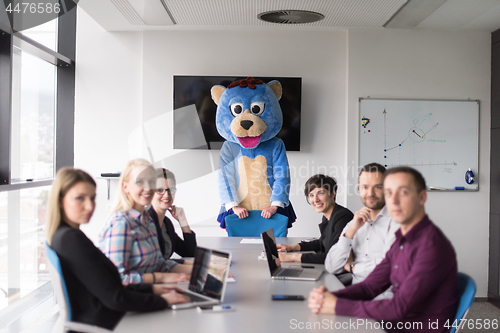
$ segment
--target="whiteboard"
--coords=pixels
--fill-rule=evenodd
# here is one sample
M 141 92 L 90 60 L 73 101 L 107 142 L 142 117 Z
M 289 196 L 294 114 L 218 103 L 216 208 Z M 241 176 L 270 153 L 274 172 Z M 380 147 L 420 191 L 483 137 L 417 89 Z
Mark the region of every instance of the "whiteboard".
M 420 171 L 425 178 L 428 189 L 451 190 L 464 188 L 466 190 L 478 190 L 478 148 L 479 100 L 458 100 L 454 101 L 434 100 L 360 99 L 359 136 L 359 164 L 362 166 L 372 162 L 376 162 L 388 167 L 403 165 L 412 167 Z M 474 183 L 470 185 L 465 181 L 465 172 L 470 168 L 474 174 Z

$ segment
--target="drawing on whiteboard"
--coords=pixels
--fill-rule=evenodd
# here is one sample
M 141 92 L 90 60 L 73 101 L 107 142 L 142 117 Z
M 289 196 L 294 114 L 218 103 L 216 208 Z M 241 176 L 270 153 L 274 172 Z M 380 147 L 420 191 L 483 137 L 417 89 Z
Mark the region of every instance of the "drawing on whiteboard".
M 458 164 L 457 163 L 453 161 L 451 162 L 446 162 L 446 161 L 442 163 L 423 163 L 425 162 L 410 164 L 398 164 L 394 163 L 390 164 L 385 164 L 385 167 L 391 167 L 403 165 L 407 166 L 416 167 L 427 167 L 436 166 L 451 165 L 455 166 Z M 443 172 L 453 173 L 452 172 L 451 168 L 450 170 L 443 170 Z
M 430 113 L 424 117 L 422 121 L 415 119 L 413 121 L 414 126 L 408 130 L 408 136 L 411 140 L 415 142 L 420 143 L 424 141 L 427 133 L 428 133 L 437 127 L 439 123 L 434 124 L 430 129 L 425 132 L 422 128 L 422 124 L 429 118 L 433 115 Z M 397 145 L 391 148 L 387 148 L 387 140 L 385 140 L 384 151 L 386 152 L 401 146 L 409 138 L 406 138 Z M 387 112 L 385 108 L 383 112 L 384 118 L 384 134 L 387 138 L 387 122 L 386 120 Z
M 408 131 L 408 136 L 396 145 L 389 148 L 387 148 L 387 111 L 385 108 L 382 113 L 384 118 L 384 159 L 386 159 L 385 167 L 389 167 L 399 165 L 401 165 L 401 148 L 398 152 L 398 157 L 399 163 L 389 163 L 387 159 L 389 158 L 387 152 L 398 148 L 402 147 L 405 142 L 409 138 L 415 143 L 420 143 L 424 142 L 427 134 L 428 133 L 436 128 L 440 123 L 435 123 L 432 127 L 425 131 L 426 124 L 424 124 L 432 115 L 432 113 L 429 113 L 423 117 L 421 121 L 418 119 L 413 119 L 413 126 Z M 415 156 L 414 157 L 413 164 L 406 163 L 405 165 L 410 166 L 428 166 L 451 165 L 457 165 L 454 161 L 450 162 L 425 162 L 423 161 L 417 162 Z M 437 140 L 433 139 L 427 141 L 431 142 L 446 142 L 446 140 Z
M 432 116 L 432 113 L 428 113 L 420 123 L 418 119 L 414 119 L 413 123 L 416 125 L 408 131 L 408 135 L 412 141 L 419 143 L 425 141 L 425 136 L 428 132 L 437 127 L 438 123 L 437 123 L 430 129 L 426 132 L 421 128 L 423 123 Z
M 359 165 L 376 162 L 389 167 L 404 165 L 414 167 L 423 174 L 429 186 L 440 187 L 453 190 L 457 187 L 463 187 L 470 190 L 477 189 L 477 180 L 472 184 L 467 184 L 463 175 L 470 168 L 477 173 L 478 159 L 478 123 L 479 105 L 478 101 L 402 100 L 380 99 L 360 99 L 359 125 Z
M 370 123 L 370 119 L 365 117 L 362 117 L 362 124 L 363 128 L 367 128 L 365 127 Z
M 368 133 L 372 131 L 370 129 L 366 129 L 366 128 L 370 122 L 370 119 L 363 116 L 361 119 L 361 125 L 363 128 L 363 133 Z

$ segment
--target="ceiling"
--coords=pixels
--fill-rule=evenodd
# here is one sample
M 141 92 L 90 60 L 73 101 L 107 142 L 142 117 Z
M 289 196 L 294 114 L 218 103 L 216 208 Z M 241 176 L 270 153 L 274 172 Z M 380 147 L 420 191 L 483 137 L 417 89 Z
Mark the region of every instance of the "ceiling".
M 500 0 L 80 0 L 78 5 L 108 31 L 129 31 L 191 29 L 272 27 L 284 27 L 290 29 L 311 29 L 316 28 L 331 29 L 378 28 L 457 30 L 464 31 L 482 31 L 491 32 L 500 29 Z M 326 17 L 322 20 L 314 23 L 287 25 L 263 22 L 257 18 L 258 14 L 274 10 L 302 10 L 318 12 Z

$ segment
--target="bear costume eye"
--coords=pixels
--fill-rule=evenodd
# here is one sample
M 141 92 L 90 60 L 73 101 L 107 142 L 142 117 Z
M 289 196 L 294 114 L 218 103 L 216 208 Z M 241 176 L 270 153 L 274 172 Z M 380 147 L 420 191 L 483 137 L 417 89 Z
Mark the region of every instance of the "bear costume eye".
M 259 115 L 263 113 L 264 112 L 265 104 L 264 102 L 255 102 L 251 103 L 250 107 L 252 114 L 257 115 Z
M 234 103 L 230 105 L 230 109 L 233 116 L 237 116 L 241 114 L 243 110 L 243 104 L 241 103 Z

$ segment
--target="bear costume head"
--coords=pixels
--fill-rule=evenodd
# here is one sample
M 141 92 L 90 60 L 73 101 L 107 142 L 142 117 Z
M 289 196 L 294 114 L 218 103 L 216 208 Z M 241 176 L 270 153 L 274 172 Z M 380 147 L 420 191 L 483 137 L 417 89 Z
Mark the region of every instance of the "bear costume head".
M 249 76 L 247 79 L 236 81 L 232 83 L 226 88 L 222 86 L 218 85 L 212 87 L 211 92 L 212 98 L 217 105 L 216 120 L 216 126 L 219 134 L 228 141 L 238 144 L 243 148 L 250 149 L 256 148 L 260 143 L 268 140 L 276 136 L 281 129 L 283 122 L 282 112 L 279 103 L 282 93 L 282 88 L 280 83 L 274 80 L 266 84 L 262 81 Z

